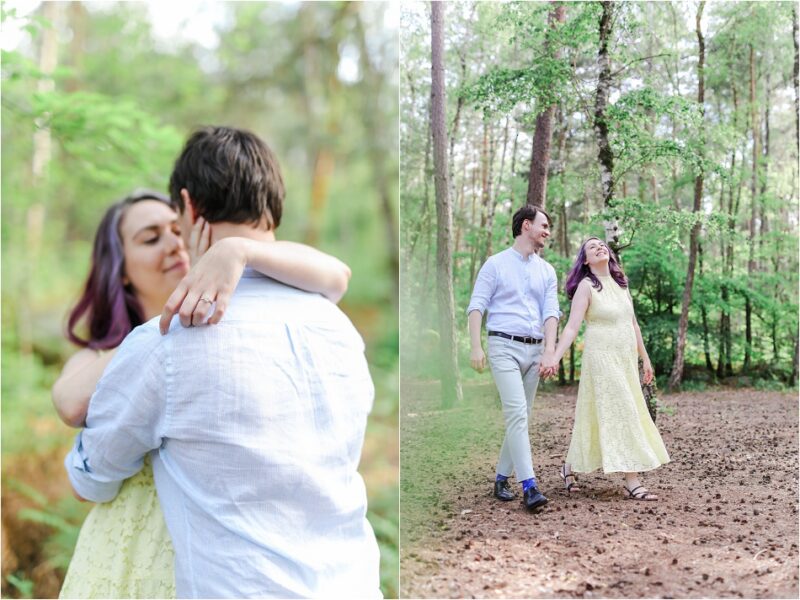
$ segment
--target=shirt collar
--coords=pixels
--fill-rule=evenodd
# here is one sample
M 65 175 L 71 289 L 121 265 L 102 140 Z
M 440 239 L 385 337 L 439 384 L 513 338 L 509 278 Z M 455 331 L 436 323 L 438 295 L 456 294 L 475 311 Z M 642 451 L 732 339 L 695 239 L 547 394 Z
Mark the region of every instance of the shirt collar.
M 510 249 L 514 256 L 523 261 L 524 262 L 530 262 L 532 261 L 534 256 L 537 256 L 536 253 L 531 253 L 528 257 L 527 259 L 518 251 L 512 246 L 508 249 Z

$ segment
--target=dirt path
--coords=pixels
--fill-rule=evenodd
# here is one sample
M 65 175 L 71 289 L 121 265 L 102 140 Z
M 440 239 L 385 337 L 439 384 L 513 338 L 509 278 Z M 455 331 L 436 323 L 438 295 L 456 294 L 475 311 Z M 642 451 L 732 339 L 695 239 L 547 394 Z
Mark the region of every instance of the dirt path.
M 436 384 L 403 385 L 401 473 L 401 597 L 516 597 L 688 597 L 798 598 L 798 411 L 796 394 L 746 390 L 717 390 L 662 397 L 672 414 L 659 414 L 658 425 L 673 462 L 644 476 L 646 484 L 661 495 L 657 504 L 623 500 L 621 476 L 598 473 L 580 478 L 585 491 L 567 497 L 557 473 L 568 443 L 577 391 L 554 388 L 537 396 L 532 431 L 534 462 L 542 491 L 551 499 L 547 508 L 538 515 L 526 514 L 518 502 L 500 503 L 490 496 L 502 428 L 499 403 L 491 382 L 467 386 L 464 405 L 452 411 L 438 411 Z

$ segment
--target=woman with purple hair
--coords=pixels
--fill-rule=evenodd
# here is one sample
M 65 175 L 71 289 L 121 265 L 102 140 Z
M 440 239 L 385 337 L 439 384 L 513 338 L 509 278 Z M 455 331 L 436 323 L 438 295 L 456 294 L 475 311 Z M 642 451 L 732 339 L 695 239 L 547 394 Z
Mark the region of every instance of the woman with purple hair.
M 659 433 L 649 415 L 639 382 L 637 354 L 644 360 L 644 383 L 651 382 L 654 374 L 635 315 L 627 279 L 613 253 L 602 240 L 592 237 L 583 242 L 566 282 L 566 292 L 572 302 L 569 320 L 563 331 L 552 360 L 541 368 L 553 370 L 577 336 L 582 320 L 586 321 L 581 372 L 572 437 L 566 460 L 560 471 L 567 492 L 578 490 L 574 472 L 587 473 L 602 468 L 605 473 L 624 472 L 626 498 L 654 502 L 658 497 L 644 488 L 639 478 L 638 472 L 653 470 L 670 460 Z
M 83 427 L 92 393 L 120 343 L 131 330 L 161 313 L 165 323 L 179 310 L 184 325 L 205 323 L 212 301 L 216 310 L 206 322 L 218 323 L 246 265 L 284 283 L 321 294 L 337 302 L 347 289 L 350 271 L 346 264 L 331 256 L 304 245 L 282 241 L 259 243 L 241 238 L 226 238 L 209 247 L 212 227 L 199 218 L 190 236 L 191 258 L 184 244 L 170 197 L 151 191 L 140 191 L 110 206 L 102 220 L 95 237 L 91 268 L 83 293 L 68 317 L 67 337 L 82 349 L 68 360 L 53 388 L 53 401 L 60 418 L 71 427 Z M 173 550 L 155 490 L 151 464 L 147 460 L 144 469 L 123 484 L 119 494 L 112 502 L 95 505 L 84 523 L 59 597 L 67 598 L 175 598 Z M 198 260 L 190 272 L 190 258 Z

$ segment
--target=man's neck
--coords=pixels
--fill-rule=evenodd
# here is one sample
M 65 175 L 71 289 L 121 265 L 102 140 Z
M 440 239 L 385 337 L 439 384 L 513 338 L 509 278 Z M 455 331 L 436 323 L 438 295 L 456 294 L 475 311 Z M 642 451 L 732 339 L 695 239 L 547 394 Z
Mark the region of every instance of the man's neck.
M 241 237 L 251 239 L 258 241 L 267 242 L 275 241 L 274 230 L 269 230 L 251 224 L 247 224 L 223 222 L 212 223 L 211 245 L 224 238 L 233 237 Z
M 518 236 L 515 240 L 512 248 L 520 254 L 527 260 L 531 255 L 537 253 L 533 243 L 527 240 L 525 240 L 523 236 Z

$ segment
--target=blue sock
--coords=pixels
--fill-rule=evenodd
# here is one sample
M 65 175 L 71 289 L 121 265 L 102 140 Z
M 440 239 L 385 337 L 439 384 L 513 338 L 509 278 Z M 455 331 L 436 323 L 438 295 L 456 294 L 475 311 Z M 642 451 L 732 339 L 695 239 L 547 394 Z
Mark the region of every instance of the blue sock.
M 522 486 L 523 492 L 524 493 L 525 492 L 532 487 L 537 486 L 537 482 L 535 477 L 534 477 L 527 479 L 520 482 Z
M 505 481 L 508 479 L 508 476 L 497 474 L 496 477 L 496 482 Z

